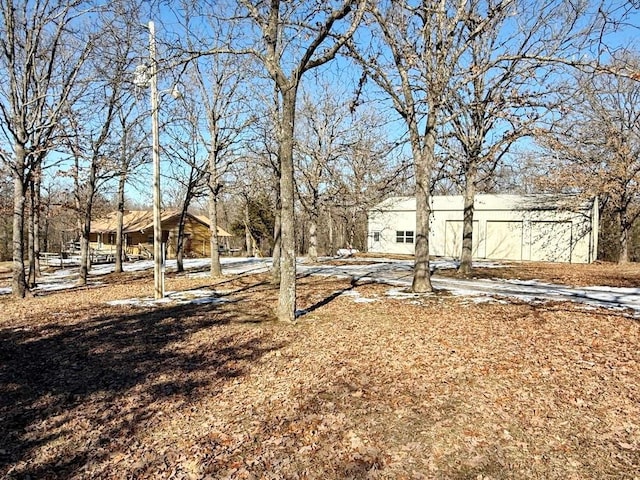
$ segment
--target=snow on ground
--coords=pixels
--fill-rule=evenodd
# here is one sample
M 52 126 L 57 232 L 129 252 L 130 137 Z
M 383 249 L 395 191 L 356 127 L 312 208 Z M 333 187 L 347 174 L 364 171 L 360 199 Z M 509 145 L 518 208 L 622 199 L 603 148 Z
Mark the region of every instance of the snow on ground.
M 477 301 L 504 301 L 510 299 L 528 302 L 569 301 L 583 304 L 590 307 L 602 307 L 621 311 L 631 309 L 636 316 L 640 316 L 640 288 L 621 288 L 598 286 L 577 288 L 535 281 L 491 279 L 471 280 L 442 277 L 437 275 L 431 279 L 435 290 L 443 290 L 455 295 L 470 297 Z M 377 282 L 391 285 L 396 288 L 390 290 L 389 295 L 415 299 L 415 294 L 408 294 L 406 290 L 411 284 L 413 272 L 413 261 L 378 258 L 361 259 L 357 258 L 343 259 L 342 265 L 327 264 L 325 258 L 314 265 L 299 259 L 297 269 L 299 274 L 334 276 L 354 279 L 361 282 Z M 223 274 L 232 275 L 266 272 L 271 264 L 272 258 L 254 258 L 228 257 L 221 259 Z M 191 302 L 218 302 L 220 292 L 204 290 L 187 292 L 170 292 L 163 300 L 143 299 L 122 301 L 139 305 L 150 305 L 160 302 L 179 304 Z M 78 268 L 65 268 L 43 276 L 40 280 L 36 292 L 59 290 L 73 287 L 78 277 Z M 186 259 L 184 265 L 190 276 L 208 276 L 209 259 Z M 96 265 L 90 272 L 90 285 L 101 284 L 99 277 L 113 271 L 113 264 Z M 151 260 L 124 264 L 124 271 L 150 270 L 154 267 Z M 431 262 L 432 269 L 456 268 L 457 263 L 447 259 Z M 503 266 L 495 262 L 477 262 L 476 266 L 487 268 Z M 176 261 L 168 260 L 166 266 L 168 272 L 176 269 Z M 354 295 L 354 302 L 374 301 Z M 0 288 L 0 294 L 10 294 L 10 288 Z
M 447 291 L 453 295 L 474 296 L 481 302 L 487 298 L 510 298 L 527 302 L 570 301 L 584 304 L 593 307 L 601 307 L 619 310 L 632 309 L 635 315 L 640 316 L 640 288 L 621 288 L 602 286 L 576 288 L 536 281 L 504 280 L 500 279 L 482 280 L 478 279 L 472 280 L 441 277 L 437 275 L 431 278 L 434 289 Z M 409 287 L 412 281 L 413 265 L 411 261 L 388 261 L 368 264 L 358 262 L 351 265 L 318 265 L 312 266 L 300 265 L 298 270 L 307 273 L 332 276 L 351 277 L 363 282 L 369 281 L 386 283 L 399 287 Z M 431 266 L 437 269 L 456 267 L 451 261 L 436 260 Z M 498 267 L 497 263 L 476 262 L 475 266 L 488 267 Z M 415 295 L 405 293 L 400 289 L 395 289 L 392 295 Z
M 160 303 L 184 305 L 187 304 L 215 304 L 228 302 L 229 300 L 219 297 L 220 293 L 210 289 L 198 289 L 181 292 L 165 292 L 165 298 L 157 300 L 151 297 L 126 299 L 107 302 L 107 304 L 115 306 L 121 305 L 125 305 L 143 307 L 151 307 Z

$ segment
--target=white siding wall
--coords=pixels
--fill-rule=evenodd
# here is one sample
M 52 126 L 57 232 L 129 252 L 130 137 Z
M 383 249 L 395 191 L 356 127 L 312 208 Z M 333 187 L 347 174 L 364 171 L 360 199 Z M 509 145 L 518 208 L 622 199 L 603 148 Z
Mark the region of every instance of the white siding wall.
M 531 260 L 586 263 L 594 260 L 596 255 L 598 230 L 597 221 L 597 199 L 576 209 L 574 197 L 549 196 L 477 195 L 474 216 L 473 249 L 475 258 L 514 260 Z M 397 243 L 397 232 L 413 232 L 415 239 L 415 199 L 410 197 L 394 197 L 383 202 L 369 212 L 369 237 L 368 248 L 370 252 L 406 254 L 414 254 L 414 243 Z M 462 196 L 437 196 L 432 198 L 432 215 L 430 221 L 430 251 L 432 256 L 460 256 L 462 237 Z
M 398 254 L 414 254 L 415 243 L 399 243 L 397 241 L 397 232 L 414 232 L 414 242 L 415 242 L 415 200 L 411 199 L 397 199 L 397 202 L 390 198 L 387 205 L 390 210 L 380 210 L 374 209 L 369 212 L 368 250 L 371 252 L 380 252 Z
M 523 221 L 494 220 L 487 220 L 486 225 L 486 243 L 485 258 L 491 259 L 522 260 L 523 256 L 522 252 L 523 246 Z

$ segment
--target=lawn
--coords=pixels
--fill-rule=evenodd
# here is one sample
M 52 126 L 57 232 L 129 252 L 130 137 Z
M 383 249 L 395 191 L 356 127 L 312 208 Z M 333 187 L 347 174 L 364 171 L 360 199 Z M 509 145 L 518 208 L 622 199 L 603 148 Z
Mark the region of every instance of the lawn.
M 151 295 L 153 286 L 148 273 L 108 275 L 106 285 L 42 295 L 22 301 L 0 297 L 0 477 L 11 479 L 365 479 L 408 479 L 435 478 L 508 479 L 552 478 L 573 479 L 640 478 L 640 321 L 623 313 L 566 303 L 529 304 L 515 301 L 482 302 L 441 292 L 424 296 L 392 297 L 387 286 L 311 275 L 299 281 L 299 307 L 307 312 L 293 326 L 272 321 L 277 292 L 264 274 L 225 277 L 221 280 L 173 274 L 167 278 L 167 289 L 198 293 L 204 288 L 215 290 L 214 296 L 184 304 L 141 305 L 107 304 L 114 300 Z M 523 264 L 515 267 L 477 271 L 475 275 L 538 279 L 577 285 L 639 286 L 640 267 Z

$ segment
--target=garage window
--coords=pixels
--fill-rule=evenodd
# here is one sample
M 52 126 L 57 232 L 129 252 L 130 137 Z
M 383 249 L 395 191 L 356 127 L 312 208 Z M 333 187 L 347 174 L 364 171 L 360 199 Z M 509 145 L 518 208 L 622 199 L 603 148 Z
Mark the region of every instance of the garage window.
M 396 242 L 399 243 L 408 243 L 413 244 L 414 242 L 414 231 L 396 231 Z

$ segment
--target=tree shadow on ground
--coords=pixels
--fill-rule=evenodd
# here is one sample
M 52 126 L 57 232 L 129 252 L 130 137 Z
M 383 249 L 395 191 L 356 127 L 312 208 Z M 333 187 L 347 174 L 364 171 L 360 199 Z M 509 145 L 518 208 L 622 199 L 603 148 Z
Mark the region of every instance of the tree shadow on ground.
M 205 304 L 189 304 L 172 307 L 132 312 L 119 309 L 92 319 L 91 311 L 74 312 L 74 319 L 36 320 L 28 327 L 1 329 L 0 335 L 0 476 L 11 478 L 68 478 L 77 474 L 91 477 L 90 469 L 115 451 L 123 451 L 137 429 L 148 427 L 167 400 L 187 402 L 221 388 L 226 383 L 248 373 L 253 363 L 268 352 L 284 347 L 263 330 L 245 328 L 237 336 L 218 327 L 247 319 L 230 306 Z M 206 349 L 191 345 L 192 337 L 207 333 Z M 59 443 L 67 445 L 60 450 Z
M 341 296 L 348 292 L 355 290 L 356 287 L 377 283 L 372 280 L 361 280 L 362 276 L 352 276 L 349 280 L 349 284 L 336 290 L 311 304 L 305 308 L 301 309 L 296 312 L 296 319 L 315 311 L 320 308 L 329 304 Z M 308 278 L 313 275 L 309 273 L 298 276 L 301 278 Z M 342 284 L 344 282 L 337 281 L 336 283 Z

